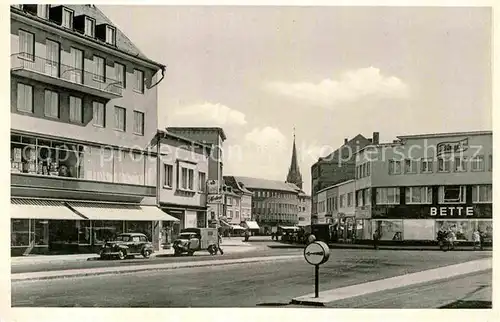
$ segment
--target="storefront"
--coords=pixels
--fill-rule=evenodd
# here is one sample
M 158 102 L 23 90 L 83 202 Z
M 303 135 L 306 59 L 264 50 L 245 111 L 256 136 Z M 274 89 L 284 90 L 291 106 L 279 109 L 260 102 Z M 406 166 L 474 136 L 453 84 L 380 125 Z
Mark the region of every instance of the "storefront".
M 152 243 L 157 242 L 155 232 L 160 222 L 170 222 L 178 220 L 153 206 L 128 205 L 120 204 L 80 202 L 36 199 L 11 198 L 11 252 L 13 256 L 31 253 L 39 254 L 58 253 L 90 253 L 95 252 L 108 240 L 112 239 L 118 234 L 126 232 L 135 232 L 144 233 Z

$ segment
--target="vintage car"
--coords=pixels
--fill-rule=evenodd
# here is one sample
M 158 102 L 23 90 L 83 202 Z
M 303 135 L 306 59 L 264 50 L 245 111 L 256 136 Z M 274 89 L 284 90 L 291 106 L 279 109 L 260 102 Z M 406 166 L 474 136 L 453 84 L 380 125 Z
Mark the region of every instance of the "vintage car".
M 186 253 L 189 255 L 193 255 L 195 251 L 206 250 L 213 255 L 217 254 L 218 248 L 218 234 L 216 228 L 188 228 L 181 230 L 180 234 L 173 244 L 174 254 L 176 256 Z
M 145 235 L 141 233 L 122 233 L 117 236 L 113 241 L 107 241 L 103 246 L 99 252 L 101 259 L 113 257 L 117 257 L 120 259 L 124 259 L 130 256 L 141 255 L 145 258 L 149 258 L 153 251 L 153 245 L 150 243 Z

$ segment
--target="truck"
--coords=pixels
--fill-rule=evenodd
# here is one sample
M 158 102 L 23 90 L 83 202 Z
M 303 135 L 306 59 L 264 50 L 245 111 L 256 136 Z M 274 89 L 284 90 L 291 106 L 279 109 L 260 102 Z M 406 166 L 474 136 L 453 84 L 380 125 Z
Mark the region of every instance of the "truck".
M 186 252 L 191 257 L 196 251 L 207 250 L 211 255 L 216 255 L 219 249 L 218 244 L 219 243 L 218 236 L 218 232 L 216 228 L 186 228 L 182 229 L 177 239 L 173 243 L 174 255 L 178 256 Z

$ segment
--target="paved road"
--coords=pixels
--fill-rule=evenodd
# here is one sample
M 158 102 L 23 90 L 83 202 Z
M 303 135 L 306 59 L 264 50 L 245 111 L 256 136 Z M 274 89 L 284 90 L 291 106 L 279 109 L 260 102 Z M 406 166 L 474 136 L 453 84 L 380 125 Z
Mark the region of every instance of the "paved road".
M 205 252 L 195 253 L 195 256 L 184 255 L 176 258 L 172 255 L 160 255 L 149 259 L 145 259 L 138 257 L 134 259 L 118 260 L 100 260 L 97 255 L 89 254 L 88 258 L 92 260 L 86 260 L 88 259 L 64 261 L 57 260 L 54 262 L 42 262 L 30 261 L 30 259 L 23 259 L 11 264 L 11 274 L 17 273 L 36 272 L 59 270 L 88 268 L 107 267 L 130 265 L 142 265 L 180 262 L 214 260 L 235 259 L 253 257 L 302 254 L 302 249 L 275 249 L 269 248 L 264 244 L 249 251 L 237 253 L 212 256 Z
M 312 292 L 313 268 L 301 259 L 287 261 L 254 263 L 250 264 L 155 271 L 116 275 L 96 276 L 50 280 L 12 282 L 12 306 L 35 306 L 54 307 L 58 306 L 109 307 L 248 307 L 283 304 L 288 304 L 292 298 Z M 491 256 L 491 252 L 436 252 L 352 250 L 332 250 L 330 259 L 321 269 L 321 288 L 326 290 L 380 279 Z

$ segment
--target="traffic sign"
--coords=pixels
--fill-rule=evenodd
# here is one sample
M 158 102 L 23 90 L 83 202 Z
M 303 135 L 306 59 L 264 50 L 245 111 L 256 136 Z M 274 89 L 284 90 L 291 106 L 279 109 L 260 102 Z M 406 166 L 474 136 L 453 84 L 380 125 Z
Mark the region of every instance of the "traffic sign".
M 329 257 L 329 248 L 327 244 L 323 242 L 319 241 L 315 241 L 306 246 L 304 250 L 304 258 L 309 264 L 318 266 L 328 261 Z

